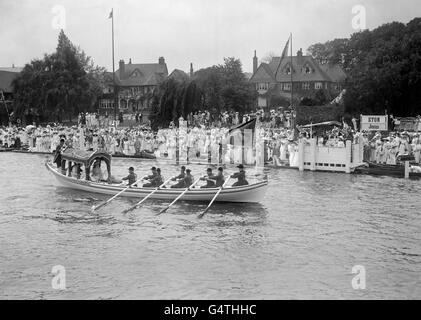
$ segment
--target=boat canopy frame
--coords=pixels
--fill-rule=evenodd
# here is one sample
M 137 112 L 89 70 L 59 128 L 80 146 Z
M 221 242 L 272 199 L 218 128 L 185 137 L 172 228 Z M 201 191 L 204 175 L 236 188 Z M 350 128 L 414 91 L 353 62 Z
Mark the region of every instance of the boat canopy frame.
M 72 172 L 73 165 L 81 165 L 85 166 L 85 177 L 87 181 L 90 181 L 90 169 L 93 163 L 97 160 L 104 161 L 107 167 L 108 177 L 111 177 L 111 160 L 112 158 L 110 154 L 103 151 L 90 151 L 78 150 L 71 148 L 69 148 L 64 150 L 61 154 L 61 170 L 63 175 L 67 174 L 66 173 L 66 160 L 68 163 L 68 176 L 71 176 Z M 78 174 L 78 178 L 80 178 L 79 173 Z

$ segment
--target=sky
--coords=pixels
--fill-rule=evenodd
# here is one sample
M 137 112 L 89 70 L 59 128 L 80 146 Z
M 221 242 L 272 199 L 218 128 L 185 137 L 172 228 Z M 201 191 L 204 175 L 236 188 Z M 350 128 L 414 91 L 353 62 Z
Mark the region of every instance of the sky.
M 407 23 L 421 13 L 421 1 L 416 0 L 235 0 L 43 0 L 0 0 L 0 67 L 20 66 L 55 50 L 61 26 L 72 42 L 81 47 L 96 63 L 112 71 L 111 19 L 107 19 L 112 8 L 114 12 L 115 50 L 115 66 L 117 70 L 119 60 L 124 59 L 127 63 L 130 57 L 133 63 L 157 63 L 160 56 L 164 56 L 170 73 L 175 68 L 188 71 L 192 62 L 195 70 L 222 63 L 224 57 L 236 57 L 242 61 L 244 71 L 251 72 L 254 49 L 260 59 L 272 52 L 280 55 L 291 32 L 293 37 L 292 46 L 293 54 L 302 47 L 304 52 L 312 44 L 349 36 L 361 28 L 373 29 L 382 24 L 394 21 Z

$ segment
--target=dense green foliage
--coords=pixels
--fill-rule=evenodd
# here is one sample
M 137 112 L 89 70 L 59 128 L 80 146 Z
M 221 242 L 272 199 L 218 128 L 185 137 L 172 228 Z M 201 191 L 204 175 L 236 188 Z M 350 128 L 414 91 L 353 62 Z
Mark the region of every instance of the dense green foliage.
M 15 98 L 15 115 L 18 119 L 26 117 L 43 121 L 60 121 L 64 120 L 64 114 L 68 119 L 82 111 L 89 111 L 93 110 L 98 97 L 102 92 L 101 84 L 105 70 L 94 65 L 90 57 L 86 56 L 84 52 L 72 44 L 62 30 L 59 35 L 57 50 L 52 54 L 47 54 L 41 59 L 35 59 L 26 65 L 17 78 L 13 81 L 13 85 Z
M 344 99 L 346 112 L 348 116 L 363 114 L 382 114 L 386 111 L 396 116 L 415 116 L 421 113 L 421 18 L 415 18 L 407 24 L 395 22 L 383 25 L 371 31 L 367 30 L 353 34 L 349 39 L 336 39 L 323 44 L 318 43 L 309 47 L 308 52 L 322 63 L 338 63 L 343 67 L 348 77 Z

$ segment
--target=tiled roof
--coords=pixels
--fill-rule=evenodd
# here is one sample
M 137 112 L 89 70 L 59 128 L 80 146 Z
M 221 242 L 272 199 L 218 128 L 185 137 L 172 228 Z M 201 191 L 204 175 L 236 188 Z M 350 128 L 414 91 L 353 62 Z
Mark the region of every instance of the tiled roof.
M 342 68 L 338 65 L 332 65 L 327 64 L 319 66 L 324 70 L 324 71 L 332 80 L 334 82 L 344 82 L 346 78 L 346 75 Z
M 345 80 L 346 76 L 343 70 L 337 65 L 332 66 L 328 65 L 321 65 L 310 56 L 295 56 L 291 57 L 289 56 L 282 59 L 279 57 L 273 57 L 269 63 L 261 63 L 255 74 L 249 80 L 253 82 L 264 81 L 268 82 L 271 76 L 272 79 L 269 81 L 277 82 L 291 82 L 291 74 L 286 73 L 286 69 L 292 65 L 292 80 L 297 82 L 314 81 L 341 82 Z M 310 68 L 311 72 L 307 73 L 303 72 L 307 66 Z M 264 72 L 261 71 L 263 67 Z M 275 74 L 276 76 L 276 81 L 275 80 Z
M 135 86 L 158 85 L 167 75 L 168 77 L 168 72 L 166 64 L 153 63 L 149 64 L 129 64 L 124 65 L 124 74 L 122 79 L 120 76 L 120 68 L 115 72 L 116 83 L 121 86 Z
M 275 77 L 273 72 L 269 64 L 265 63 L 261 63 L 257 70 L 256 71 L 252 76 L 249 81 L 254 82 L 274 82 Z
M 183 81 L 189 79 L 189 77 L 186 72 L 183 71 L 178 69 L 174 69 L 168 77 L 179 81 Z

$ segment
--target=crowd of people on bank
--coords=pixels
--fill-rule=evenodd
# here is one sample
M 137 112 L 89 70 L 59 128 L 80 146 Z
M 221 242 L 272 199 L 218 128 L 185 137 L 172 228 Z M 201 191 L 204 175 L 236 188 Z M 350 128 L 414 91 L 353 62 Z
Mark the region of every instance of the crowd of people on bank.
M 298 162 L 298 138 L 308 143 L 312 137 L 317 137 L 317 145 L 332 148 L 345 148 L 347 139 L 363 145 L 365 161 L 389 164 L 396 164 L 399 155 L 408 154 L 413 155 L 417 164 L 421 161 L 421 137 L 419 133 L 403 132 L 391 132 L 387 137 L 378 132 L 357 132 L 348 126 L 337 127 L 317 133 L 311 130 L 303 130 L 295 134 L 285 113 L 272 111 L 267 120 L 265 115 L 259 111 L 254 114 L 244 114 L 240 122 L 238 113 L 222 112 L 218 122 L 207 123 L 213 119 L 208 111 L 189 114 L 186 120 L 179 118 L 178 127 L 173 124 L 166 128 L 154 132 L 148 128 L 139 126 L 129 128 L 103 127 L 98 123 L 96 114 L 81 114 L 81 123 L 77 126 L 69 127 L 58 125 L 15 127 L 0 127 L 0 147 L 5 148 L 22 149 L 32 152 L 52 153 L 63 137 L 68 147 L 84 150 L 102 150 L 113 155 L 174 159 L 178 156 L 182 159 L 210 159 L 214 163 L 237 161 L 241 157 L 245 157 L 247 163 L 253 163 L 253 158 L 258 156 L 252 152 L 264 152 L 264 162 L 272 162 L 276 165 L 285 165 L 296 166 Z M 237 124 L 246 122 L 256 115 L 258 119 L 253 144 L 266 146 L 263 151 L 252 150 L 247 143 L 245 147 L 234 143 L 230 137 L 229 128 Z
M 207 128 L 218 127 L 231 127 L 249 121 L 253 118 L 259 118 L 262 127 L 267 128 L 290 128 L 292 116 L 291 112 L 282 108 L 269 110 L 271 112 L 265 112 L 262 110 L 255 110 L 257 111 L 241 114 L 233 110 L 229 111 L 223 111 L 218 114 L 212 114 L 208 111 L 198 112 L 193 112 L 188 114 L 186 119 L 188 127 L 203 127 Z
M 390 132 L 386 137 L 379 132 L 373 133 L 371 134 L 367 132 L 363 133 L 361 138 L 364 148 L 364 160 L 374 162 L 381 164 L 391 164 L 393 165 L 397 163 L 398 156 L 403 155 L 412 155 L 415 159 L 415 163 L 420 164 L 421 162 L 421 133 L 403 131 L 405 132 Z

